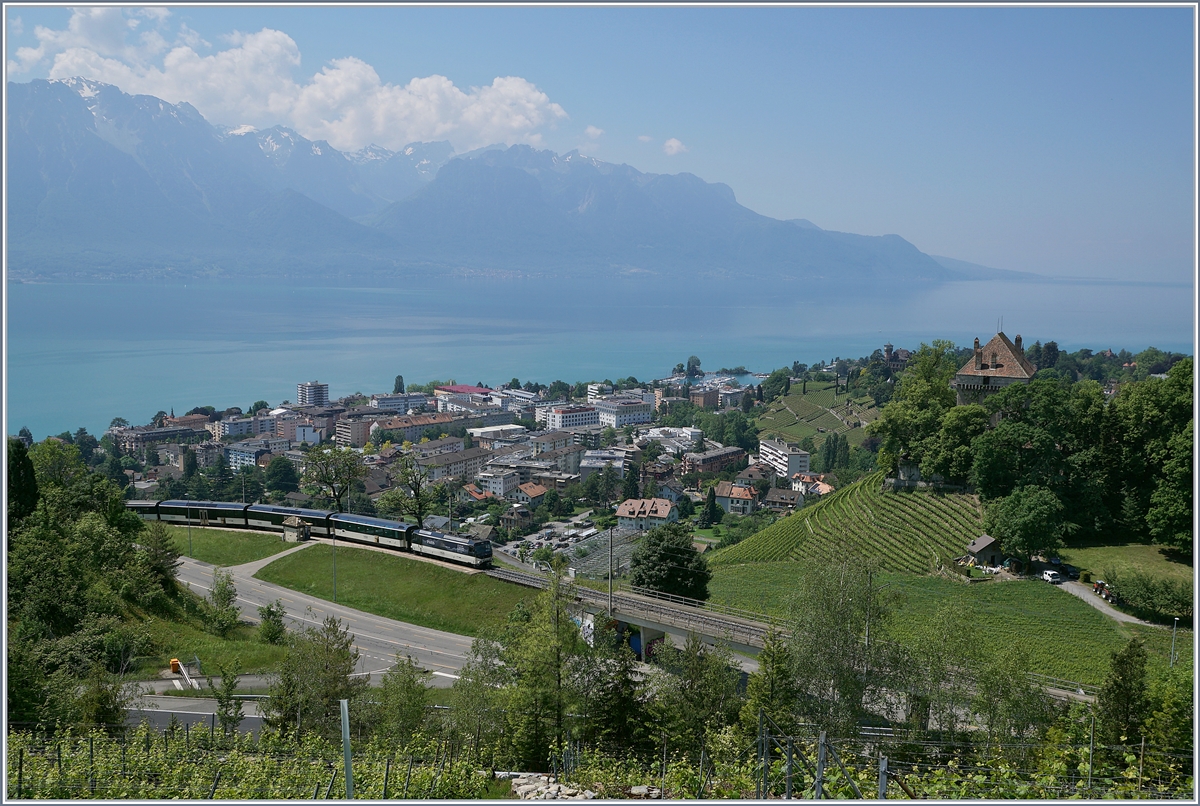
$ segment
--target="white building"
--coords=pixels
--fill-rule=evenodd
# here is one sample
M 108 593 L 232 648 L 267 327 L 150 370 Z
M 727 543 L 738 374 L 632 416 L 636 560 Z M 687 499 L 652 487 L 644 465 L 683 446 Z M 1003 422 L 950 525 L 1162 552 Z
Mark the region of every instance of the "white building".
M 600 422 L 598 410 L 591 406 L 582 406 L 560 405 L 537 410 L 540 413 L 545 410 L 545 425 L 550 430 L 560 430 L 565 428 L 596 425 Z
M 605 395 L 612 394 L 613 388 L 611 385 L 600 383 L 590 383 L 587 388 L 587 403 L 592 404 Z
M 593 473 L 603 471 L 604 467 L 611 464 L 616 471 L 618 478 L 624 479 L 624 467 L 625 457 L 624 453 L 610 450 L 591 450 L 584 453 L 579 465 L 580 481 L 586 481 L 587 477 Z
M 476 477 L 476 484 L 482 492 L 489 492 L 500 498 L 506 498 L 520 486 L 520 474 L 515 470 L 509 470 L 498 468 L 493 468 L 480 472 Z
M 270 415 L 263 417 L 232 418 L 208 424 L 209 429 L 218 439 L 230 436 L 255 435 L 262 434 L 274 434 L 276 425 L 276 418 Z
M 419 408 L 427 405 L 428 401 L 426 395 L 419 393 L 405 393 L 403 394 L 382 394 L 372 395 L 368 405 L 374 408 L 390 411 L 398 411 L 405 414 L 410 410 Z
M 768 439 L 760 441 L 760 461 L 772 467 L 778 475 L 787 478 L 791 478 L 798 473 L 808 473 L 810 469 L 810 454 L 799 448 L 797 443 L 786 443 L 777 439 Z
M 639 397 L 614 396 L 598 399 L 594 404 L 600 425 L 617 429 L 630 425 L 651 422 L 653 414 L 653 403 L 647 403 Z
M 304 382 L 297 385 L 297 405 L 302 406 L 327 406 L 329 403 L 328 388 L 328 384 L 323 384 L 317 381 Z

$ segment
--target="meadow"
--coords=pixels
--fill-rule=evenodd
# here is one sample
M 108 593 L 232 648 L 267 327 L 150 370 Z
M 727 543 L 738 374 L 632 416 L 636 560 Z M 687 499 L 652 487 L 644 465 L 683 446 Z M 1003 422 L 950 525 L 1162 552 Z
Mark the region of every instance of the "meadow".
M 188 527 L 167 525 L 167 530 L 176 548 L 182 555 L 217 566 L 228 567 L 251 562 L 271 556 L 294 546 L 283 541 L 281 536 L 244 531 L 235 531 L 196 527 L 190 529 L 190 540 Z
M 1152 663 L 1166 663 L 1170 649 L 1170 630 L 1119 623 L 1062 589 L 1037 580 L 997 581 L 969 584 L 941 577 L 892 572 L 880 574 L 877 578 L 890 609 L 889 630 L 896 640 L 914 645 L 928 639 L 941 611 L 952 616 L 950 623 L 970 633 L 979 650 L 990 655 L 1017 645 L 1026 653 L 1032 672 L 1094 685 L 1101 684 L 1107 672 L 1109 655 L 1135 636 L 1144 639 Z M 714 566 L 710 590 L 710 601 L 787 618 L 794 582 L 806 562 L 787 561 Z M 1180 630 L 1178 651 L 1191 655 L 1192 631 Z
M 340 545 L 337 549 L 337 603 L 369 613 L 422 626 L 474 637 L 488 628 L 501 625 L 518 602 L 532 595 L 533 590 L 500 581 L 481 573 L 468 573 L 407 557 Z M 319 544 L 274 561 L 254 575 L 258 579 L 331 601 L 333 597 L 332 549 L 330 545 Z

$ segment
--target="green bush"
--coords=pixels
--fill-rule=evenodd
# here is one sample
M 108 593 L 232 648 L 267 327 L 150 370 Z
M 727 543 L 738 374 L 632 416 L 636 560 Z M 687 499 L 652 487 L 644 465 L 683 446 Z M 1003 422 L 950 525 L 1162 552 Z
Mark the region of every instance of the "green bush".
M 1086 583 L 1092 583 L 1092 576 L 1091 572 L 1085 571 L 1081 573 L 1081 582 Z
M 1140 616 L 1147 619 L 1168 622 L 1176 617 L 1189 623 L 1193 615 L 1193 586 L 1191 580 L 1177 580 L 1157 577 L 1138 570 L 1112 569 L 1106 568 L 1104 572 L 1107 584 L 1121 602 L 1133 610 Z

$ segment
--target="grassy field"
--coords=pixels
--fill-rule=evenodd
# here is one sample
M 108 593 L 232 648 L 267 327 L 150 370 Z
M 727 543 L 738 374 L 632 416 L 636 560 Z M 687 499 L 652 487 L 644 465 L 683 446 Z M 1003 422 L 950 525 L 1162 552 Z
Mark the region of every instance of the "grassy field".
M 477 635 L 482 629 L 502 624 L 517 602 L 533 595 L 533 590 L 497 580 L 482 574 L 468 574 L 406 557 L 339 545 L 337 551 L 338 603 L 366 612 L 423 626 L 469 636 Z M 275 561 L 255 574 L 256 578 L 328 600 L 332 599 L 332 547 L 319 544 Z
M 818 561 L 850 552 L 878 560 L 885 570 L 925 573 L 935 569 L 938 562 L 962 555 L 970 541 L 982 533 L 982 512 L 975 497 L 959 494 L 935 494 L 931 491 L 881 492 L 882 473 L 875 473 L 783 519 L 737 544 L 710 555 L 709 562 L 714 565 L 796 560 Z
M 294 546 L 294 544 L 285 543 L 280 535 L 191 527 L 191 553 L 189 549 L 188 528 L 170 525 L 166 527 L 176 547 L 182 554 L 204 562 L 225 567 L 251 562 L 268 557 Z
M 169 621 L 151 616 L 139 626 L 147 631 L 156 647 L 155 654 L 139 659 L 133 676 L 138 679 L 156 679 L 160 672 L 168 667 L 171 657 L 190 662 L 194 656 L 199 657 L 204 670 L 214 672 L 219 664 L 232 665 L 236 660 L 242 673 L 261 673 L 275 668 L 285 655 L 286 648 L 259 642 L 257 638 L 257 627 L 239 625 L 224 639 L 204 631 L 199 624 L 188 621 Z
M 1161 546 L 1138 544 L 1108 546 L 1068 548 L 1059 553 L 1063 561 L 1076 566 L 1082 571 L 1090 571 L 1095 576 L 1103 576 L 1105 569 L 1127 569 L 1141 571 L 1156 577 L 1184 580 L 1193 579 L 1193 566 L 1177 560 L 1177 555 Z
M 1169 655 L 1170 630 L 1121 624 L 1058 587 L 1035 581 L 986 582 L 969 585 L 938 577 L 893 573 L 880 576 L 892 605 L 891 632 L 898 640 L 913 643 L 944 606 L 960 617 L 985 652 L 995 652 L 1015 644 L 1026 649 L 1033 672 L 1098 685 L 1107 673 L 1109 653 L 1120 648 L 1133 635 L 1144 639 L 1153 663 L 1165 663 Z M 793 584 L 802 564 L 796 561 L 714 566 L 710 588 L 711 602 L 786 616 Z M 1177 652 L 1191 655 L 1192 632 L 1180 630 Z

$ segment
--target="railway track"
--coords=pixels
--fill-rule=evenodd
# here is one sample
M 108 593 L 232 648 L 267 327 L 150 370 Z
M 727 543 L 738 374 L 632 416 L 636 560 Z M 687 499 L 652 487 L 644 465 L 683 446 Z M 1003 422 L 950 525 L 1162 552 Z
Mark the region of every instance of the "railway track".
M 769 624 L 697 609 L 686 605 L 674 604 L 634 594 L 614 593 L 612 599 L 613 612 L 635 617 L 651 618 L 666 625 L 759 648 L 764 645 L 765 638 L 772 628 Z M 544 589 L 550 584 L 545 576 L 494 568 L 487 571 L 488 576 L 533 588 Z M 577 585 L 575 592 L 576 601 L 607 608 L 609 600 L 608 593 Z

